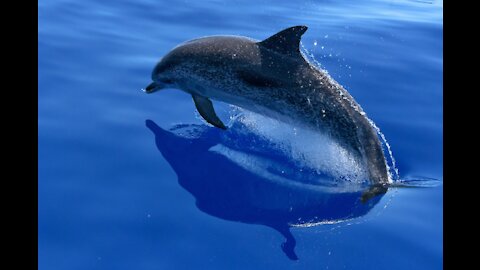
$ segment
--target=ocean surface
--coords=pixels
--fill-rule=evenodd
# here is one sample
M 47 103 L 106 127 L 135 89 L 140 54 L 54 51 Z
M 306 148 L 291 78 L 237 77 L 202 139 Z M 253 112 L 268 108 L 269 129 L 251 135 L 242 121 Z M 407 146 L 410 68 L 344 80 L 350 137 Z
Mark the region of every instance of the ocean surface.
M 38 269 L 325 269 L 443 269 L 443 1 L 371 0 L 304 1 L 244 0 L 165 1 L 139 0 L 94 1 L 40 0 L 38 7 Z M 164 54 L 183 41 L 209 35 L 239 35 L 261 40 L 295 24 L 309 26 L 301 41 L 303 54 L 346 88 L 380 129 L 391 148 L 395 162 L 387 155 L 392 171 L 398 170 L 398 183 L 410 179 L 414 187 L 397 187 L 362 204 L 359 199 L 363 191 L 354 177 L 338 178 L 343 175 L 355 175 L 358 164 L 317 134 L 255 114 L 218 101 L 213 101 L 216 110 L 229 128 L 226 132 L 210 126 L 199 116 L 189 95 L 171 88 L 148 95 L 141 91 L 151 82 L 151 71 Z

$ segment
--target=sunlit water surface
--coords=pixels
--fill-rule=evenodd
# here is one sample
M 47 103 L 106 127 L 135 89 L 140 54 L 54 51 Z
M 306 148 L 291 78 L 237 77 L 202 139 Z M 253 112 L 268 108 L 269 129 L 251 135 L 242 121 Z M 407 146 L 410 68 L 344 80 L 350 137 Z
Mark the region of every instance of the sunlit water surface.
M 443 249 L 443 175 L 442 118 L 443 84 L 443 3 L 439 1 L 374 0 L 308 1 L 239 0 L 173 1 L 93 1 L 45 0 L 39 2 L 38 48 L 39 96 L 38 126 L 39 160 L 39 242 L 39 269 L 442 269 Z M 303 51 L 349 91 L 383 133 L 391 147 L 402 180 L 436 179 L 439 185 L 427 180 L 424 188 L 392 188 L 385 194 L 361 204 L 358 199 L 365 190 L 361 166 L 344 151 L 324 137 L 253 114 L 213 101 L 218 114 L 230 128 L 225 132 L 207 125 L 196 112 L 190 95 L 171 89 L 148 95 L 140 92 L 150 81 L 150 74 L 156 62 L 178 43 L 202 36 L 223 34 L 247 36 L 260 40 L 292 25 L 307 25 L 309 29 L 302 38 Z

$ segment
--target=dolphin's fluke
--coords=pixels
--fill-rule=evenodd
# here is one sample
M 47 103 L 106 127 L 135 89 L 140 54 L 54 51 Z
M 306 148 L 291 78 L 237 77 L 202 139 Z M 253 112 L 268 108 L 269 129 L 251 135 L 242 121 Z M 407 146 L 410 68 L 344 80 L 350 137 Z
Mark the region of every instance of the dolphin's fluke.
M 300 43 L 301 37 L 305 32 L 309 28 L 306 26 L 295 26 L 283 30 L 272 36 L 258 43 L 260 45 L 265 48 L 270 49 L 283 54 L 292 55 L 296 55 L 300 53 L 299 45 Z
M 214 110 L 212 102 L 208 99 L 208 98 L 196 95 L 192 95 L 192 97 L 194 101 L 196 107 L 201 116 L 209 123 L 213 125 L 218 128 L 226 130 L 227 129 L 223 122 L 219 119 Z

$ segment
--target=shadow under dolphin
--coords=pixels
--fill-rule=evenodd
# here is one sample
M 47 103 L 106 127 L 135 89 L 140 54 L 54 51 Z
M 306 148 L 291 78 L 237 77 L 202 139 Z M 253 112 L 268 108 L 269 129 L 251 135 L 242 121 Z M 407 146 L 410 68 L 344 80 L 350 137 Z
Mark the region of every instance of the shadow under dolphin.
M 280 246 L 289 259 L 298 260 L 295 250 L 296 242 L 289 228 L 293 226 L 309 226 L 325 223 L 333 223 L 363 216 L 371 210 L 381 199 L 383 193 L 371 198 L 365 203 L 362 199 L 362 195 L 369 187 L 360 187 L 351 189 L 322 187 L 314 184 L 312 179 L 320 176 L 304 170 L 295 170 L 292 161 L 277 154 L 274 148 L 269 147 L 268 143 L 253 134 L 242 132 L 241 124 L 236 123 L 226 131 L 202 125 L 178 125 L 166 131 L 150 120 L 146 120 L 146 125 L 154 134 L 157 148 L 177 174 L 179 184 L 196 198 L 196 205 L 201 211 L 221 219 L 245 223 L 265 225 L 274 229 L 285 237 L 285 242 Z M 247 145 L 254 147 L 239 147 Z

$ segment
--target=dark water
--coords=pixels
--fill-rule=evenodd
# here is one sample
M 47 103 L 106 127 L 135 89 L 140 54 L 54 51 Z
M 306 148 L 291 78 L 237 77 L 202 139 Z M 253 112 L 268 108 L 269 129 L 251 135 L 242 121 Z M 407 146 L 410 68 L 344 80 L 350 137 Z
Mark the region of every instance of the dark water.
M 349 91 L 385 135 L 392 148 L 401 179 L 443 179 L 442 117 L 443 85 L 443 3 L 439 1 L 189 1 L 49 1 L 39 1 L 39 120 L 39 229 L 39 269 L 383 269 L 441 269 L 443 265 L 443 185 L 425 188 L 396 188 L 365 203 L 358 202 L 364 188 L 350 183 L 341 188 L 318 184 L 317 172 L 308 171 L 311 166 L 335 173 L 349 171 L 351 167 L 344 159 L 316 154 L 329 145 L 310 134 L 296 133 L 259 116 L 248 115 L 228 120 L 237 111 L 226 104 L 214 102 L 221 118 L 231 126 L 227 133 L 208 126 L 199 118 L 189 95 L 171 89 L 147 96 L 139 90 L 150 82 L 150 73 L 159 58 L 180 42 L 201 36 L 223 34 L 240 35 L 263 39 L 286 27 L 303 24 L 310 27 L 301 40 L 305 51 L 312 54 L 329 73 Z

